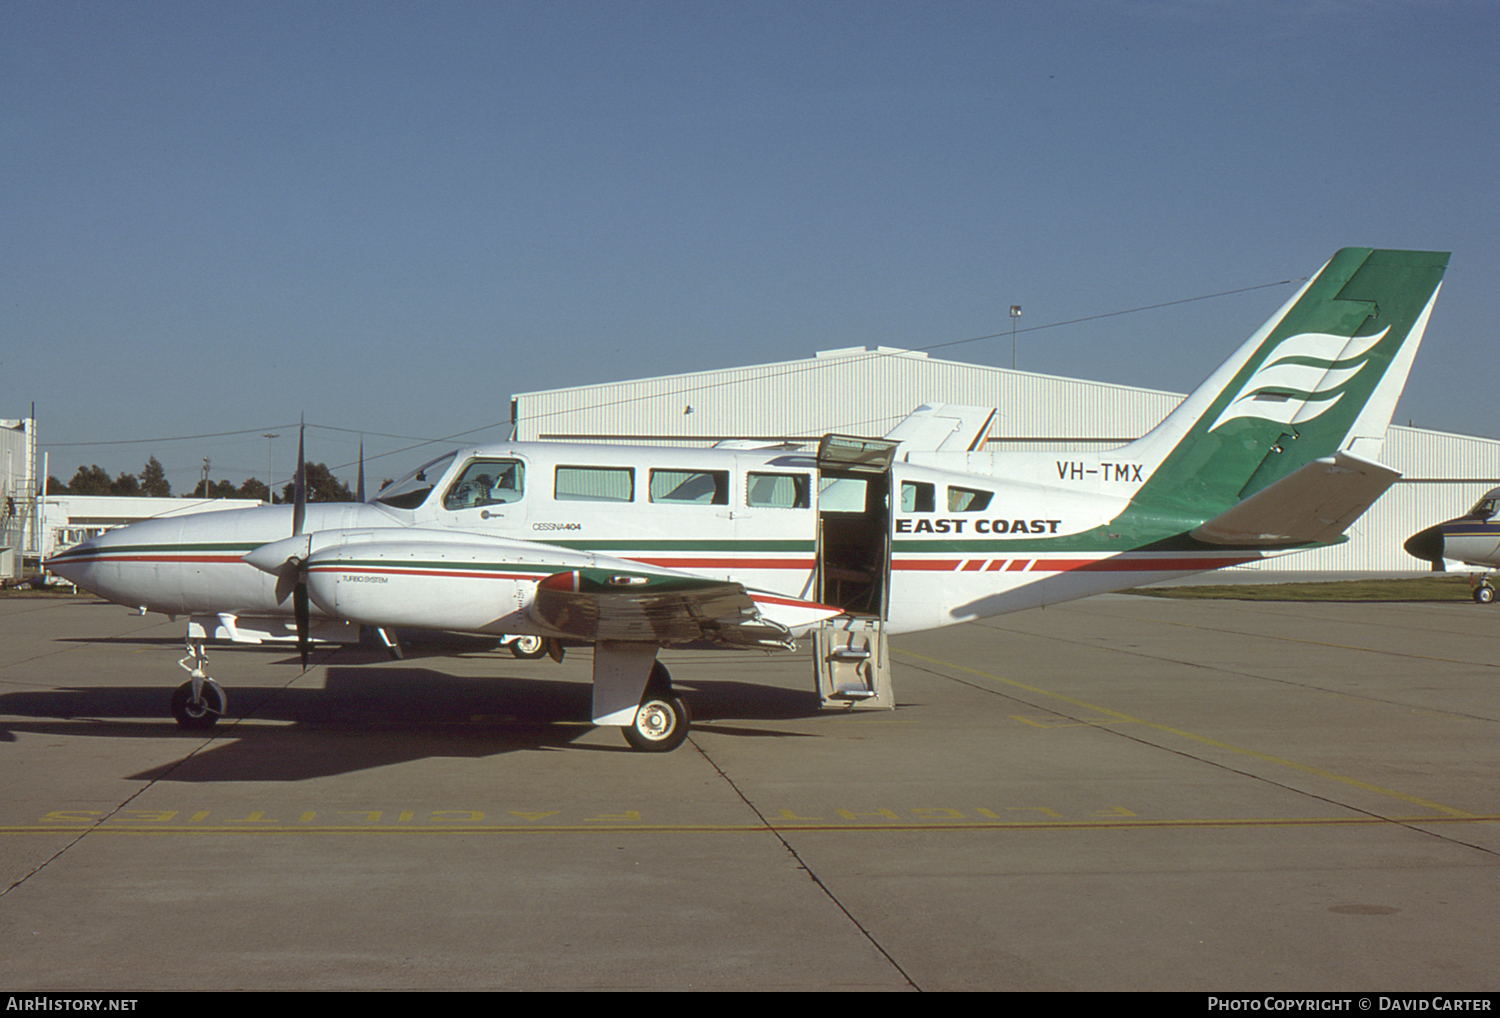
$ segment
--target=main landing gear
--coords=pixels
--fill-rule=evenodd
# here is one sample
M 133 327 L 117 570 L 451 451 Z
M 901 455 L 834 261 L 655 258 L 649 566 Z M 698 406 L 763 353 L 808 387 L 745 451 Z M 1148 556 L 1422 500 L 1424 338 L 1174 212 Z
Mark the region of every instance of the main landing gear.
M 659 662 L 655 662 L 633 721 L 622 729 L 626 740 L 634 749 L 647 752 L 666 752 L 677 748 L 687 737 L 691 723 L 691 715 L 685 703 L 675 695 L 667 669 Z
M 171 712 L 180 727 L 191 730 L 211 729 L 227 710 L 227 697 L 221 686 L 206 675 L 206 650 L 202 644 L 189 641 L 187 645 L 187 655 L 178 662 L 193 677 L 175 690 L 171 698 Z
M 548 648 L 546 642 L 542 637 L 534 635 L 527 635 L 508 638 L 502 641 L 516 658 L 523 660 L 536 660 L 548 655 Z
M 604 683 L 616 694 L 623 692 L 629 699 L 612 701 L 620 709 L 617 714 L 599 708 L 599 692 L 596 688 L 596 723 L 620 725 L 627 743 L 638 751 L 659 753 L 674 750 L 685 741 L 691 729 L 691 714 L 687 706 L 675 693 L 669 672 L 664 665 L 645 656 L 655 654 L 656 646 L 638 645 L 632 650 L 639 670 L 626 688 L 606 678 Z M 211 729 L 227 712 L 227 696 L 222 687 L 206 674 L 207 653 L 204 644 L 190 640 L 179 665 L 192 676 L 172 693 L 170 711 L 181 728 L 200 731 Z M 649 659 L 649 674 L 635 706 L 629 707 L 634 698 Z M 596 687 L 606 672 L 596 671 Z

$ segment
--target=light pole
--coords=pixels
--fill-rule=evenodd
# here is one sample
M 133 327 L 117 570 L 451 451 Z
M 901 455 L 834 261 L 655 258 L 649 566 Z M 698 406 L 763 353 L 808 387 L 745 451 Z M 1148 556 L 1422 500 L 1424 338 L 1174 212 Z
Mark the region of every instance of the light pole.
M 1009 313 L 1012 323 L 1012 337 L 1013 341 L 1012 360 L 1012 370 L 1016 370 L 1016 320 L 1022 315 L 1022 307 L 1019 305 L 1011 305 L 1009 308 Z
M 279 433 L 267 433 L 262 436 L 268 440 L 268 475 L 266 480 L 266 484 L 268 489 L 268 503 L 274 504 L 275 500 L 274 495 L 274 489 L 272 485 L 273 467 L 273 449 L 272 440 L 279 437 Z

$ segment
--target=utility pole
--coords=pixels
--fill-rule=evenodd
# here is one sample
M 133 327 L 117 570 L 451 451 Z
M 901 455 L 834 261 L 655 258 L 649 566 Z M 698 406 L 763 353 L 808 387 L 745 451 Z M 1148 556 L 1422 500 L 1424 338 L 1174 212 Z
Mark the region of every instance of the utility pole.
M 275 503 L 273 480 L 272 482 L 273 470 L 273 450 L 272 441 L 280 436 L 279 433 L 267 433 L 262 436 L 268 440 L 268 471 L 266 481 L 268 492 L 268 502 Z

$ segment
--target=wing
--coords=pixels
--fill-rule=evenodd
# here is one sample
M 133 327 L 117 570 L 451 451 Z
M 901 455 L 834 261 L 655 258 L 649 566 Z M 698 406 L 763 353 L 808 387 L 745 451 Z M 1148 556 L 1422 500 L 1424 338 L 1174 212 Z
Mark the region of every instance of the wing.
M 568 636 L 591 641 L 653 642 L 664 645 L 704 642 L 735 647 L 789 648 L 792 628 L 840 613 L 838 608 L 794 599 L 753 594 L 737 582 L 632 570 L 580 569 L 552 574 L 538 582 L 530 611 L 535 620 Z
M 540 543 L 414 530 L 324 531 L 290 541 L 302 542 L 294 551 L 304 556 L 310 599 L 324 617 L 377 627 L 412 628 L 474 633 L 517 633 L 533 629 L 586 641 L 648 642 L 660 645 L 705 644 L 724 647 L 790 648 L 792 632 L 841 613 L 841 609 L 794 597 L 748 590 L 740 583 L 647 566 L 640 563 Z M 275 542 L 244 557 L 252 564 L 274 574 L 287 559 L 286 542 Z

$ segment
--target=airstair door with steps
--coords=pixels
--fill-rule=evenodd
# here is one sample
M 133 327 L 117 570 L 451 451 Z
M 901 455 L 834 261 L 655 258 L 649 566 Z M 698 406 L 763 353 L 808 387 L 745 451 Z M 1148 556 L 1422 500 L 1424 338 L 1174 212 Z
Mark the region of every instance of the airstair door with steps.
M 813 655 L 815 678 L 821 705 L 826 708 L 855 709 L 859 708 L 894 709 L 894 696 L 891 680 L 887 639 L 880 619 L 845 616 L 824 622 L 813 630 Z

